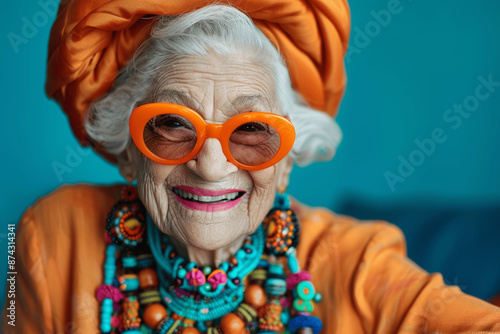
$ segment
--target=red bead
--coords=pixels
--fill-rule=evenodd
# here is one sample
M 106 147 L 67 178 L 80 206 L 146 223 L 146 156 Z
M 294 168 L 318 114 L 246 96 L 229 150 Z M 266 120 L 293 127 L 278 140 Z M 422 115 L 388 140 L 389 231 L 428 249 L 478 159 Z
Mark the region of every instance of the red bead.
M 167 316 L 167 312 L 164 306 L 158 303 L 154 303 L 146 307 L 146 308 L 143 315 L 143 319 L 146 324 L 147 325 L 152 328 L 156 328 L 157 324 L 164 318 Z
M 228 313 L 230 314 L 227 314 L 221 319 L 220 326 L 224 334 L 244 334 L 245 324 L 237 315 L 233 313 Z
M 150 287 L 154 287 L 158 286 L 158 277 L 154 269 L 148 268 L 146 268 L 139 271 L 138 276 L 141 289 L 145 289 Z
M 244 300 L 245 300 L 245 302 L 255 307 L 255 308 L 259 308 L 265 305 L 267 301 L 267 297 L 265 291 L 261 286 L 256 284 L 252 284 L 246 288 Z

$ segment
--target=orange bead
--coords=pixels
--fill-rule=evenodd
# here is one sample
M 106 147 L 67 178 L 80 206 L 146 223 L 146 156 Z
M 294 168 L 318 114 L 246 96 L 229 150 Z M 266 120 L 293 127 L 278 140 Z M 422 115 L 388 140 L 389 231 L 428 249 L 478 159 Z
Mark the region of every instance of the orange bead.
M 224 334 L 244 334 L 245 324 L 237 315 L 233 313 L 228 313 L 230 314 L 227 314 L 221 319 L 220 326 Z
M 146 268 L 139 271 L 138 276 L 141 289 L 145 289 L 150 287 L 154 287 L 158 286 L 158 277 L 154 269 L 148 268 Z
M 157 324 L 164 318 L 167 316 L 167 312 L 164 306 L 158 303 L 154 303 L 146 307 L 146 308 L 143 315 L 143 319 L 146 324 L 150 327 L 152 328 L 156 328 Z
M 255 308 L 259 308 L 265 305 L 267 301 L 267 297 L 265 291 L 260 285 L 254 284 L 247 287 L 245 292 L 245 296 L 244 298 L 245 302 L 255 307 Z
M 192 327 L 185 327 L 182 332 L 182 334 L 200 334 L 200 333 L 196 328 Z

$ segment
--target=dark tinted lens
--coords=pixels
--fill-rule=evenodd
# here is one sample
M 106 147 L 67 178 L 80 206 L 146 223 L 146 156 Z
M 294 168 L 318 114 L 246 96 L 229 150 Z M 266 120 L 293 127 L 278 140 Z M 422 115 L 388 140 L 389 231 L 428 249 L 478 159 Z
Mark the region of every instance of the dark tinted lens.
M 259 165 L 268 161 L 274 157 L 278 151 L 280 146 L 280 137 L 278 131 L 268 124 L 259 122 L 250 122 L 242 125 L 235 129 L 231 135 L 229 141 L 229 150 L 236 161 L 243 164 L 252 166 Z
M 182 158 L 191 152 L 195 146 L 197 138 L 197 134 L 193 124 L 183 117 L 175 114 L 158 115 L 151 119 L 145 126 L 143 135 L 145 143 L 149 150 L 159 157 L 172 160 Z

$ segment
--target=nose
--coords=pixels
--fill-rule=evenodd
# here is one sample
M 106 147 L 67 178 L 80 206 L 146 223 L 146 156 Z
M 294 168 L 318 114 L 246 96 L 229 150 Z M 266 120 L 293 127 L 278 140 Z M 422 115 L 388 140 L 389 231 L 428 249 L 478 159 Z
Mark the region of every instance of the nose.
M 191 160 L 186 163 L 187 167 L 197 174 L 204 180 L 212 182 L 217 181 L 237 171 L 239 169 L 228 161 L 222 150 L 219 140 L 212 138 L 207 138 L 201 150 L 196 157 L 197 158 Z

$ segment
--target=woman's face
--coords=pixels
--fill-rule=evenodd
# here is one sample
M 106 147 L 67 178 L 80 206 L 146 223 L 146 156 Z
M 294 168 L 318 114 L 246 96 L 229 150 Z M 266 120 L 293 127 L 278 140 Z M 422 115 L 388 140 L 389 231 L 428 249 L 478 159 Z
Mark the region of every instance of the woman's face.
M 198 156 L 182 165 L 163 165 L 150 160 L 140 153 L 132 140 L 127 149 L 118 159 L 122 175 L 137 178 L 138 193 L 152 218 L 161 231 L 172 236 L 183 244 L 206 250 L 215 250 L 228 245 L 255 231 L 271 207 L 278 187 L 287 185 L 292 160 L 287 157 L 274 166 L 258 171 L 247 171 L 236 167 L 226 159 L 218 139 L 208 138 Z M 157 78 L 153 91 L 147 102 L 166 102 L 184 105 L 196 111 L 209 123 L 221 123 L 238 114 L 251 111 L 271 112 L 281 114 L 277 101 L 272 79 L 266 70 L 249 62 L 242 57 L 229 59 L 189 57 L 182 58 L 169 65 L 167 70 Z M 228 192 L 229 200 L 222 204 L 209 204 L 194 202 L 192 196 L 211 196 L 213 197 L 198 197 L 198 201 L 214 201 L 214 196 Z M 236 194 L 241 196 L 231 200 Z

